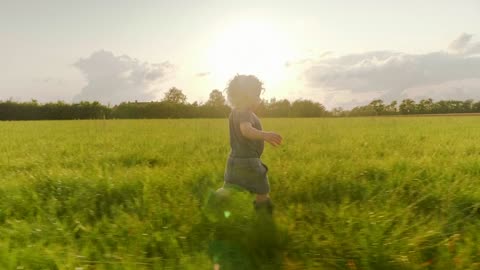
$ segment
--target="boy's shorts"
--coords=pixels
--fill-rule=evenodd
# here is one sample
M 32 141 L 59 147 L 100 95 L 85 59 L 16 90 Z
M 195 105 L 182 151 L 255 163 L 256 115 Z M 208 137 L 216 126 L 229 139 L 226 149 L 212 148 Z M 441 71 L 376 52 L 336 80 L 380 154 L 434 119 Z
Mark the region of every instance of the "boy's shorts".
M 224 175 L 224 179 L 225 183 L 240 186 L 253 193 L 258 194 L 266 194 L 270 192 L 270 188 L 267 173 L 269 168 L 258 158 L 240 158 L 228 157 L 227 161 Z

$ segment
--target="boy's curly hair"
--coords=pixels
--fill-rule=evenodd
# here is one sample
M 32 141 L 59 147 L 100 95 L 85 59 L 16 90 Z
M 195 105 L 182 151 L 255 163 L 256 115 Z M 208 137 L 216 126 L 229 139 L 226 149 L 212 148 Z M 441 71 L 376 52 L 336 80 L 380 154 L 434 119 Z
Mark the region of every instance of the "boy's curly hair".
M 229 83 L 227 88 L 225 90 L 227 94 L 227 99 L 230 104 L 235 108 L 239 108 L 244 109 L 254 104 L 258 99 L 260 95 L 264 89 L 263 84 L 256 76 L 252 75 L 241 75 L 237 74 Z

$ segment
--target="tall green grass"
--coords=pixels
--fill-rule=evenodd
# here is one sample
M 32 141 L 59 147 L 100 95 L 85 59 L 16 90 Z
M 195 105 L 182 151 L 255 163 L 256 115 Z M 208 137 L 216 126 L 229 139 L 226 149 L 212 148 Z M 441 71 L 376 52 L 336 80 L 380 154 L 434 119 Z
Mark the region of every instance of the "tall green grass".
M 212 256 L 209 250 L 219 224 L 208 218 L 204 206 L 212 191 L 222 185 L 224 167 L 229 150 L 228 137 L 228 122 L 224 119 L 198 120 L 143 120 L 0 122 L 0 269 L 212 269 Z M 275 209 L 276 240 L 267 246 L 256 232 L 259 227 L 254 215 L 242 215 L 243 248 L 254 252 L 257 264 L 268 257 L 262 250 L 272 249 L 277 263 L 269 269 L 480 269 L 480 188 L 480 117 L 447 117 L 393 118 L 291 119 L 263 119 L 264 129 L 278 131 L 284 138 L 284 144 L 276 149 L 267 144 L 262 160 L 270 167 L 269 176 Z M 237 211 L 242 207 L 251 208 L 251 198 L 244 198 Z

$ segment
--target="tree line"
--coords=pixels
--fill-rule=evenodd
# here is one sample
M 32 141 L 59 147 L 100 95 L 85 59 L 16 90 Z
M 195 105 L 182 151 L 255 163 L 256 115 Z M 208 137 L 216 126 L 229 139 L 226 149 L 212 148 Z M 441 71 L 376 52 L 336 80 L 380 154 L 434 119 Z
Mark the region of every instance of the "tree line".
M 340 108 L 332 110 L 332 114 L 336 116 L 369 116 L 392 115 L 402 115 L 425 114 L 447 114 L 470 113 L 480 113 L 480 101 L 476 102 L 472 99 L 464 100 L 466 101 L 456 100 L 442 100 L 434 102 L 431 98 L 423 99 L 417 102 L 412 99 L 405 99 L 400 102 L 394 101 L 388 104 L 384 103 L 384 101 L 380 99 L 373 100 L 368 105 L 356 107 L 349 111 L 345 111 Z
M 138 119 L 171 118 L 227 118 L 231 109 L 227 104 L 222 92 L 218 90 L 214 90 L 210 93 L 208 101 L 202 104 L 197 102 L 187 103 L 187 96 L 179 89 L 172 86 L 161 101 L 141 102 L 125 102 L 112 107 L 104 105 L 96 101 L 92 102 L 85 101 L 71 104 L 60 101 L 41 104 L 35 100 L 28 102 L 0 101 L 0 120 L 56 120 L 79 119 Z M 396 115 L 423 114 L 472 113 L 480 113 L 480 102 L 475 102 L 471 99 L 463 101 L 451 100 L 443 100 L 435 102 L 431 99 L 424 99 L 417 102 L 411 99 L 403 99 L 400 104 L 396 101 L 386 104 L 382 99 L 377 99 L 364 106 L 358 106 L 350 110 L 345 110 L 341 108 L 335 108 L 329 111 L 320 103 L 305 99 L 296 100 L 292 102 L 286 99 L 278 100 L 274 98 L 269 100 L 263 100 L 257 109 L 256 114 L 262 117 L 332 117 L 365 116 Z
M 77 119 L 127 119 L 172 118 L 223 118 L 228 117 L 231 109 L 227 104 L 226 100 L 221 91 L 215 89 L 210 93 L 208 101 L 202 104 L 197 102 L 187 103 L 187 96 L 179 89 L 174 87 L 168 90 L 161 101 L 141 102 L 136 101 L 130 102 L 124 102 L 118 105 L 112 107 L 104 105 L 96 101 L 94 102 L 83 101 L 79 103 L 68 104 L 62 101 L 41 104 L 35 100 L 28 102 L 17 102 L 10 100 L 4 101 L 0 101 L 0 120 L 54 120 Z M 273 99 L 269 101 L 263 100 L 256 112 L 259 116 L 270 117 L 318 117 L 327 116 L 328 112 L 322 104 L 308 100 L 298 100 L 291 102 L 285 99 L 280 101 Z

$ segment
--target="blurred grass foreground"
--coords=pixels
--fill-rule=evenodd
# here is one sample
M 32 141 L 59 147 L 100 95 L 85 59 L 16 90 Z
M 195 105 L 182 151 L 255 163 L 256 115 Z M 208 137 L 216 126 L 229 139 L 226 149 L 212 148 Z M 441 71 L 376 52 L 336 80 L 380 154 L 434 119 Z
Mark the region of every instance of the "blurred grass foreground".
M 465 117 L 421 117 L 289 119 L 264 119 L 264 129 L 278 131 L 284 138 L 284 145 L 278 148 L 267 147 L 262 159 L 268 166 L 275 211 L 273 221 L 255 214 L 252 205 L 253 198 L 247 193 L 235 190 L 225 198 L 215 196 L 215 190 L 222 186 L 224 165 L 229 151 L 227 121 L 220 119 L 53 121 L 29 122 L 0 122 L 0 269 L 212 269 L 215 261 L 229 269 L 480 269 L 479 237 L 480 191 L 478 184 L 480 173 L 480 116 Z

